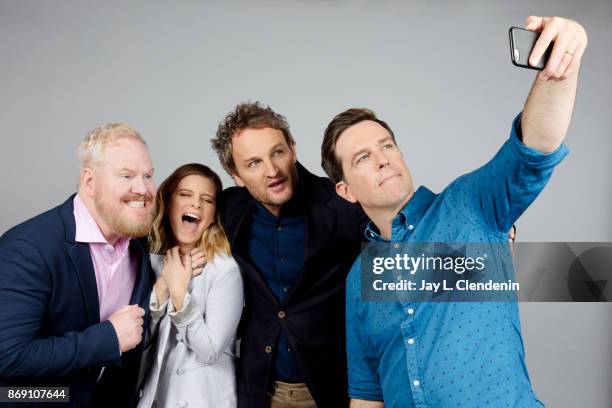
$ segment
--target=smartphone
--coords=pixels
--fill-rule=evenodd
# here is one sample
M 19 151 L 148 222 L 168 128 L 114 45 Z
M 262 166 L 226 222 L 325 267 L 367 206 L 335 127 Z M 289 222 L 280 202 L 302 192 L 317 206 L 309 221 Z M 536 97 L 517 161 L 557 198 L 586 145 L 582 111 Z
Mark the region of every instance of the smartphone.
M 509 31 L 510 46 L 511 58 L 512 62 L 515 66 L 532 69 L 541 70 L 546 66 L 554 43 L 551 43 L 536 66 L 531 66 L 528 61 L 531 53 L 540 34 L 536 32 L 531 31 L 517 27 L 511 27 Z

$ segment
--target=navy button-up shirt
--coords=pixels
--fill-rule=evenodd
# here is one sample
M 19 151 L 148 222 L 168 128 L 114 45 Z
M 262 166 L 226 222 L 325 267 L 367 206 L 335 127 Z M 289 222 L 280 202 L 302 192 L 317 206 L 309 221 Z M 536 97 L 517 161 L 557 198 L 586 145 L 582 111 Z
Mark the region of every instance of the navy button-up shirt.
M 399 300 L 378 302 L 361 300 L 361 261 L 358 257 L 347 279 L 346 305 L 347 349 L 349 376 L 349 393 L 352 398 L 384 401 L 386 407 L 458 407 L 465 408 L 504 407 L 543 407 L 532 390 L 524 359 L 524 348 L 521 335 L 518 308 L 516 302 L 410 302 Z M 513 223 L 535 199 L 551 177 L 554 167 L 569 153 L 564 144 L 554 153 L 545 154 L 525 146 L 517 136 L 521 116 L 514 120 L 510 137 L 491 161 L 475 171 L 458 178 L 438 195 L 421 186 L 393 221 L 391 242 L 507 242 L 507 234 Z M 365 233 L 370 240 L 383 240 L 371 225 Z
M 296 283 L 300 274 L 303 269 L 305 260 L 305 218 L 297 203 L 293 199 L 277 218 L 268 211 L 258 201 L 251 216 L 249 236 L 250 238 L 247 244 L 247 251 L 253 262 L 282 306 L 290 292 Z M 304 381 L 303 375 L 298 365 L 294 354 L 286 341 L 285 337 L 281 332 L 275 357 L 275 380 L 295 383 Z

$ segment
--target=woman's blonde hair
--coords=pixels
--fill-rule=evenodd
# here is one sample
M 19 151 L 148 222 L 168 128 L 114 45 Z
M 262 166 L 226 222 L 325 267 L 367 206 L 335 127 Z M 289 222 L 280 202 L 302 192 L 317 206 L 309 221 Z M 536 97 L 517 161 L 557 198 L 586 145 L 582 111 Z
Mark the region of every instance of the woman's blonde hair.
M 164 180 L 157 191 L 155 215 L 150 234 L 150 253 L 163 254 L 177 243 L 171 229 L 168 213 L 169 201 L 174 191 L 182 179 L 190 175 L 200 175 L 212 181 L 215 187 L 215 199 L 216 209 L 213 223 L 205 229 L 199 241 L 196 246 L 202 250 L 208 263 L 219 253 L 231 254 L 229 242 L 220 222 L 220 216 L 217 205 L 222 188 L 222 183 L 218 175 L 207 166 L 196 163 L 190 163 L 181 166 L 174 171 L 169 177 Z

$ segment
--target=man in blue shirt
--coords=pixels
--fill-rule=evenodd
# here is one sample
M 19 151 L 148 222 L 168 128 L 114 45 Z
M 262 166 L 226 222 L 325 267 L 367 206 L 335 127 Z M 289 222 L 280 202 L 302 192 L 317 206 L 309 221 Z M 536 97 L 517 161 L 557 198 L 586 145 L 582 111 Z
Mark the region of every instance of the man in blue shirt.
M 542 34 L 530 57 L 530 64 L 535 65 L 552 40 L 554 45 L 548 64 L 535 80 L 522 114 L 514 120 L 509 138 L 492 160 L 480 168 L 455 180 L 441 194 L 435 194 L 424 187 L 414 190 L 411 176 L 389 126 L 368 109 L 350 109 L 336 116 L 326 129 L 322 149 L 322 164 L 340 196 L 351 202 L 358 202 L 372 221 L 365 232 L 369 240 L 387 242 L 506 242 L 508 229 L 535 199 L 551 177 L 554 168 L 569 152 L 562 143 L 569 125 L 574 104 L 580 60 L 586 45 L 586 32 L 578 23 L 566 19 L 533 17 L 527 19 L 526 28 Z M 362 300 L 361 258 L 357 258 L 347 280 L 346 296 L 347 350 L 351 407 L 519 407 L 542 407 L 532 389 L 526 368 L 516 302 L 413 302 L 399 296 L 395 301 L 372 302 Z

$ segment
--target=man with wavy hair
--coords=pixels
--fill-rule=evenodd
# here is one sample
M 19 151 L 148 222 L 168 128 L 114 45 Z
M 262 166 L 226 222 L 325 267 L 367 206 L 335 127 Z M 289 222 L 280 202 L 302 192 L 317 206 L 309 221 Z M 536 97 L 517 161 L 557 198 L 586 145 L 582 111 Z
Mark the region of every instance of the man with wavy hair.
M 284 117 L 258 103 L 245 103 L 237 106 L 220 124 L 212 143 L 224 168 L 235 179 L 237 186 L 226 189 L 221 196 L 220 209 L 224 226 L 235 258 L 240 266 L 245 286 L 245 307 L 239 332 L 241 343 L 238 371 L 238 407 L 342 407 L 348 405 L 344 329 L 344 292 L 345 280 L 352 260 L 359 253 L 361 237 L 366 218 L 358 206 L 344 201 L 335 194 L 333 185 L 328 179 L 311 174 L 297 160 L 295 142 Z

